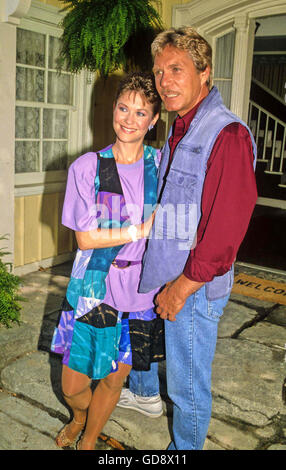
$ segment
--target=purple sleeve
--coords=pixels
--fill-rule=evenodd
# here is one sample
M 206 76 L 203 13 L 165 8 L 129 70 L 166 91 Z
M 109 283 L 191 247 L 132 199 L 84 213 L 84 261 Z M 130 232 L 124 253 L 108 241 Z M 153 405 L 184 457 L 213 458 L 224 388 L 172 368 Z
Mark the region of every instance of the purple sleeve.
M 97 224 L 95 200 L 95 189 L 94 182 L 96 174 L 97 161 L 97 157 L 95 153 L 87 153 L 76 160 L 71 165 L 69 169 L 62 215 L 62 224 L 76 231 L 88 231 L 97 228 Z

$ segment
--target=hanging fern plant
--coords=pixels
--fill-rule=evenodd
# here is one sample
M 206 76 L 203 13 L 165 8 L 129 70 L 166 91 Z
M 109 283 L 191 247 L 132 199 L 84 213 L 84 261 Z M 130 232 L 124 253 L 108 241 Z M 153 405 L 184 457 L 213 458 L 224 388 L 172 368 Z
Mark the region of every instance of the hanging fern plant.
M 145 70 L 150 64 L 146 58 L 150 52 L 150 43 L 155 33 L 163 28 L 159 12 L 150 4 L 159 1 L 153 0 L 60 0 L 67 4 L 62 10 L 67 12 L 61 24 L 63 29 L 62 40 L 62 48 L 60 60 L 60 64 L 65 63 L 66 68 L 73 72 L 78 72 L 84 68 L 93 72 L 97 71 L 100 75 L 105 77 L 110 73 L 121 67 L 126 70 L 131 67 L 138 67 Z M 143 47 L 146 52 L 142 53 Z M 138 54 L 138 45 L 140 50 Z

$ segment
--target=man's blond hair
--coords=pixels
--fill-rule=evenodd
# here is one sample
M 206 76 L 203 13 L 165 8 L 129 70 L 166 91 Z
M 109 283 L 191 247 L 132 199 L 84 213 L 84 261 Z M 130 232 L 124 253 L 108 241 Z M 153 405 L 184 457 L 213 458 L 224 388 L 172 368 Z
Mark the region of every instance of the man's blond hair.
M 160 54 L 166 46 L 172 46 L 188 52 L 198 72 L 203 72 L 208 65 L 210 69 L 210 76 L 207 82 L 208 88 L 210 89 L 212 85 L 212 49 L 209 43 L 201 36 L 197 32 L 193 27 L 184 26 L 177 29 L 171 28 L 158 34 L 151 46 L 151 50 L 153 58 L 158 54 Z

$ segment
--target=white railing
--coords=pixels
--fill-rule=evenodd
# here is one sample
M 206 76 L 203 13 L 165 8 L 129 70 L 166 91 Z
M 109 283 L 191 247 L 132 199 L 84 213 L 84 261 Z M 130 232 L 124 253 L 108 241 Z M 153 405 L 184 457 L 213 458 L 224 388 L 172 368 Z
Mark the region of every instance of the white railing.
M 286 151 L 285 147 L 286 141 L 286 124 L 282 121 L 254 102 L 250 100 L 249 111 L 248 124 L 254 136 L 257 147 L 257 153 L 258 161 L 262 161 L 267 162 L 267 166 L 266 173 L 277 174 L 283 174 L 286 170 Z

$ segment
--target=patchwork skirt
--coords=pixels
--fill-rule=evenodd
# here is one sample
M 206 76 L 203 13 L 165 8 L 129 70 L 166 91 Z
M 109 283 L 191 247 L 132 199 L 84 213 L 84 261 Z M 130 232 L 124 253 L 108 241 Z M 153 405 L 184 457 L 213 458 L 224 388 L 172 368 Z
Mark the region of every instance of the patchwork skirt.
M 149 370 L 151 362 L 159 362 L 165 359 L 164 326 L 164 321 L 154 312 L 153 308 L 147 310 L 134 312 L 121 312 L 108 305 L 102 303 L 83 316 L 75 319 L 73 309 L 65 298 L 57 327 L 54 332 L 51 348 L 52 352 L 63 355 L 63 363 L 72 369 L 82 373 L 95 380 L 101 379 L 118 369 L 118 362 L 127 364 L 136 370 Z

